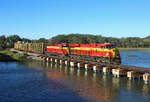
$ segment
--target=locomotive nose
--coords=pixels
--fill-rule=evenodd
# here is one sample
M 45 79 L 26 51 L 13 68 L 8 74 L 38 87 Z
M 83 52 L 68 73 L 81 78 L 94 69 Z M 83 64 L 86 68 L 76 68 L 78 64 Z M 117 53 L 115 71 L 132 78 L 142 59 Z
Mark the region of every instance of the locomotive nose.
M 113 53 L 113 57 L 115 58 L 119 58 L 120 56 L 119 50 L 116 48 L 114 48 L 112 49 Z
M 116 49 L 115 52 L 116 57 L 120 57 L 120 54 L 118 49 Z

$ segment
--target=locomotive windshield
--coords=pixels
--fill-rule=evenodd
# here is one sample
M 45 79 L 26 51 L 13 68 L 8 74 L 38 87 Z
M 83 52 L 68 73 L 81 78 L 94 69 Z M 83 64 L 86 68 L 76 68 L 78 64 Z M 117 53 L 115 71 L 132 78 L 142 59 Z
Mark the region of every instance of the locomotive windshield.
M 106 48 L 109 49 L 116 48 L 116 46 L 114 45 L 107 45 Z

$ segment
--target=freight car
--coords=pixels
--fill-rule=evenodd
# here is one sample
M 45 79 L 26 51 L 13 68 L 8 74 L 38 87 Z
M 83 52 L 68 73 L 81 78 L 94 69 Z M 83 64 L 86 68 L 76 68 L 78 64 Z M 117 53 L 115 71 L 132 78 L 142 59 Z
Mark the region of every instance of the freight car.
M 116 63 L 120 64 L 121 63 L 121 59 L 119 51 L 116 47 L 116 46 L 110 43 L 100 44 L 64 44 L 53 44 L 35 43 L 15 43 L 14 47 L 15 49 L 24 51 L 29 52 L 45 54 L 56 56 L 65 57 L 69 57 L 69 58 L 78 60 L 79 59 L 87 60 L 91 60 L 99 62 Z
M 67 56 L 73 58 L 77 60 L 79 59 L 94 60 L 98 62 L 100 62 L 115 63 L 119 64 L 121 63 L 121 59 L 119 51 L 116 47 L 116 46 L 110 43 L 107 43 L 103 44 L 47 44 L 46 49 L 46 53 L 49 54 L 60 56 Z
M 24 43 L 18 42 L 14 44 L 14 47 L 15 49 L 27 52 L 31 52 L 36 53 L 44 54 L 45 50 L 46 44 L 42 43 Z

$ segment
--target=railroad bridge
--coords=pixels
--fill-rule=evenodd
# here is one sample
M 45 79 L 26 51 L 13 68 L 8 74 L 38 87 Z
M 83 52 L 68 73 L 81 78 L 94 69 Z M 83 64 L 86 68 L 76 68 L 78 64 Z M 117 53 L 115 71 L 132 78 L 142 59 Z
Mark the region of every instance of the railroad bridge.
M 99 63 L 89 60 L 78 60 L 65 57 L 61 57 L 55 56 L 42 55 L 40 56 L 43 60 L 44 61 L 48 63 L 53 63 L 57 64 L 64 65 L 76 68 L 81 68 L 87 70 L 92 70 L 93 72 L 100 73 L 104 73 L 104 75 L 108 75 L 111 74 L 115 77 L 121 77 L 119 76 L 123 77 L 123 76 L 128 78 L 130 80 L 142 80 L 142 78 L 145 84 L 149 84 L 150 76 L 150 68 L 146 68 L 134 66 L 113 64 L 107 63 Z

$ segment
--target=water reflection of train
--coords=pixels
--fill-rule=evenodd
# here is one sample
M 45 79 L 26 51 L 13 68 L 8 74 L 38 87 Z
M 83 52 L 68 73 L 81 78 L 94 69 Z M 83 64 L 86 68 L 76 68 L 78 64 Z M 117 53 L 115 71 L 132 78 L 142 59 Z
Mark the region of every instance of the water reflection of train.
M 79 70 L 72 68 L 59 68 L 59 66 L 56 66 L 54 65 L 48 68 L 54 70 L 49 72 L 48 71 L 47 76 L 51 79 L 57 80 L 62 82 L 60 82 L 60 83 L 66 86 L 70 89 L 76 92 L 81 96 L 86 99 L 93 99 L 97 101 L 110 102 L 116 101 L 115 100 L 116 98 L 118 93 L 120 92 L 116 91 L 116 85 L 115 88 L 108 84 L 109 79 L 106 83 L 105 81 L 104 83 L 103 78 L 102 76 L 96 76 L 94 79 L 93 74 L 94 73 L 90 73 L 90 74 L 84 70 Z M 86 77 L 85 73 L 89 74 Z M 69 81 L 65 79 L 70 79 Z M 76 75 L 79 74 L 79 76 Z M 93 81 L 94 80 L 96 81 Z
M 135 92 L 142 95 L 141 96 L 142 98 L 144 94 L 145 100 L 148 100 L 149 98 L 147 94 L 150 94 L 150 90 L 149 86 L 145 85 L 144 86 L 140 83 L 137 81 L 134 82 L 126 80 L 123 80 L 119 78 L 112 77 L 111 75 L 107 76 L 106 74 L 106 76 L 102 74 L 94 73 L 91 71 L 86 71 L 81 69 L 71 68 L 64 66 L 57 65 L 52 63 L 38 62 L 32 62 L 34 63 L 29 63 L 29 66 L 32 67 L 41 67 L 47 70 L 43 75 L 49 80 L 54 80 L 56 81 L 63 86 L 68 88 L 68 89 L 72 90 L 76 93 L 82 97 L 86 99 L 94 99 L 95 101 L 106 102 L 115 102 L 121 95 L 123 100 L 124 99 L 127 97 L 131 97 L 130 94 L 126 96 L 122 96 L 121 91 L 122 92 L 128 94 L 126 93 Z

